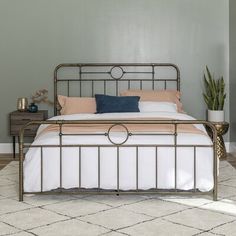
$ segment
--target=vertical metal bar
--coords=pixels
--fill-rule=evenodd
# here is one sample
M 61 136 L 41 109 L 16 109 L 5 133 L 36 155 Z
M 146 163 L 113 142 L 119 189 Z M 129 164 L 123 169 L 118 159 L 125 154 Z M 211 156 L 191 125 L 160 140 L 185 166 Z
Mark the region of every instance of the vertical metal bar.
M 139 162 L 138 164 L 139 158 L 139 150 L 137 145 L 136 148 L 136 191 L 138 191 L 139 181 L 138 183 L 138 179 L 139 173 L 138 175 Z
M 213 171 L 214 181 L 213 198 L 214 201 L 217 201 L 218 191 L 218 185 L 217 187 L 218 181 L 218 165 L 217 148 L 217 142 L 216 144 L 217 138 L 217 134 L 216 129 L 213 124 L 210 128 L 212 129 L 213 136 L 212 134 L 213 140 Z
M 59 132 L 59 144 L 60 148 L 59 146 L 60 150 L 60 188 L 62 188 L 62 125 L 60 122 L 59 127 L 60 131 Z
M 67 84 L 67 95 L 69 98 L 70 94 L 70 84 L 68 79 Z
M 104 80 L 104 93 L 106 96 L 106 80 Z
M 142 85 L 142 80 L 140 80 L 140 89 L 141 91 L 143 86 Z
M 79 188 L 81 188 L 81 168 L 82 170 L 81 165 L 81 146 L 79 146 Z
M 57 67 L 54 71 L 54 115 L 56 116 L 58 112 L 57 103 L 57 86 L 58 82 L 57 77 L 57 69 L 58 71 Z
M 194 146 L 194 190 L 196 193 L 196 146 Z
M 118 80 L 116 80 L 116 96 L 118 96 Z
M 94 95 L 94 80 L 92 80 L 92 98 Z
M 19 201 L 23 201 L 23 195 L 24 191 L 23 184 L 23 166 L 24 154 L 23 150 L 24 146 L 23 141 L 24 143 L 24 130 L 21 130 L 20 133 L 19 150 Z
M 40 164 L 41 167 L 41 192 L 43 192 L 43 148 L 41 145 L 40 150 L 41 166 Z
M 132 81 L 128 80 L 128 91 L 130 88 L 131 82 Z
M 174 162 L 175 168 L 175 191 L 177 191 L 177 125 L 175 122 L 174 127 L 175 127 L 174 130 L 175 128 L 174 135 L 174 150 L 175 154 L 173 155 L 175 155 L 174 159 L 175 158 Z
M 98 188 L 100 192 L 100 146 L 98 146 Z
M 165 79 L 164 84 L 164 88 L 166 91 L 167 85 L 167 81 Z
M 157 190 L 158 186 L 158 148 L 156 145 L 155 152 L 155 176 L 156 184 L 155 185 Z
M 177 74 L 177 90 L 180 91 L 180 72 L 178 67 L 175 67 Z
M 82 83 L 81 78 L 82 80 L 82 76 L 81 65 L 79 68 L 79 72 L 80 86 L 80 97 L 82 97 Z
M 119 146 L 117 146 L 117 191 L 119 194 Z
M 155 88 L 155 84 L 154 81 L 155 83 L 154 76 L 155 74 L 154 65 L 152 65 L 152 90 L 156 89 Z

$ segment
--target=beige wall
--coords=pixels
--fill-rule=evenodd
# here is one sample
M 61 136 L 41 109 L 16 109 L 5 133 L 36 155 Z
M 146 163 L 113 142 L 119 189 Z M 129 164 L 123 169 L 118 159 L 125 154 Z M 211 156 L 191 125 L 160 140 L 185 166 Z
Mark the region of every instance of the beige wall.
M 202 97 L 202 76 L 206 63 L 216 75 L 224 75 L 228 90 L 229 56 L 229 19 L 228 0 L 98 0 L 17 0 L 0 0 L 0 97 L 0 142 L 9 142 L 8 129 L 8 113 L 16 108 L 16 101 L 18 97 L 25 96 L 29 97 L 31 93 L 40 88 L 48 87 L 52 98 L 53 70 L 56 65 L 63 62 L 173 62 L 180 66 L 182 78 L 181 85 L 183 94 L 182 101 L 187 112 L 200 119 L 205 119 L 205 107 Z M 227 120 L 229 118 L 228 99 L 225 106 Z

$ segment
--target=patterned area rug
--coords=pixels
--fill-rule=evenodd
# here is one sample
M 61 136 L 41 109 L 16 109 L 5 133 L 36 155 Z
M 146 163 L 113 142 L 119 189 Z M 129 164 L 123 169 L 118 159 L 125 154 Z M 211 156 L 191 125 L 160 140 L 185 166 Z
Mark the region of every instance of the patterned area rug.
M 142 235 L 154 236 L 171 235 L 200 235 L 204 236 L 219 235 L 227 235 L 231 236 L 236 235 L 236 170 L 229 164 L 225 161 L 220 162 L 219 193 L 219 201 L 214 202 L 210 196 L 198 197 L 161 196 L 156 195 L 130 196 L 91 196 L 87 195 L 83 196 L 49 196 L 29 195 L 24 197 L 24 202 L 18 202 L 18 162 L 14 161 L 0 171 L 0 235 L 28 236 L 32 235 L 47 236 L 72 236 L 103 235 L 112 236 L 133 235 L 137 236 Z

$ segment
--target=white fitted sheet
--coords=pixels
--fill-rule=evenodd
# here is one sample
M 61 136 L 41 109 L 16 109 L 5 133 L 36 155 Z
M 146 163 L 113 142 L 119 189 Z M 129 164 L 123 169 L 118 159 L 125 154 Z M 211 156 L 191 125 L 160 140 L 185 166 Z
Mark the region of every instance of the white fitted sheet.
M 58 116 L 50 119 L 53 120 L 59 119 L 68 120 L 111 119 L 109 120 L 132 118 L 136 119 L 150 117 L 179 119 L 184 120 L 193 120 L 194 118 L 182 113 L 154 112 L 156 113 L 117 113 L 95 114 L 82 114 Z M 201 191 L 210 191 L 213 187 L 213 153 L 212 148 L 207 147 L 196 149 L 196 187 Z M 177 150 L 177 188 L 183 190 L 189 190 L 194 188 L 194 155 L 193 148 L 187 148 L 179 147 Z M 139 188 L 146 190 L 151 188 L 155 188 L 156 181 L 155 162 L 155 147 L 139 147 L 139 161 L 138 178 Z M 60 187 L 60 173 L 59 148 L 43 148 L 43 191 L 48 191 Z M 122 190 L 130 190 L 136 188 L 136 149 L 132 147 L 120 147 L 120 159 L 119 188 Z M 175 183 L 174 160 L 174 148 L 170 147 L 158 147 L 158 168 L 157 175 L 159 189 L 169 189 L 174 188 Z M 40 157 L 40 148 L 32 148 L 28 150 L 24 163 L 24 192 L 35 192 L 40 191 L 41 184 Z M 98 188 L 98 153 L 97 148 L 91 148 L 83 147 L 81 151 L 81 187 L 86 188 Z M 104 148 L 100 147 L 101 159 L 100 166 L 101 170 L 100 187 L 104 189 L 117 189 L 117 153 L 115 147 Z M 71 147 L 69 148 L 63 148 L 62 167 L 62 187 L 67 189 L 79 187 L 79 148 Z M 173 135 L 150 136 L 144 135 L 134 136 L 130 136 L 126 144 L 174 144 L 174 139 Z M 63 136 L 63 144 L 110 144 L 109 140 L 104 136 Z M 201 134 L 195 134 L 179 133 L 177 141 L 178 144 L 201 144 L 208 145 L 213 144 L 208 136 Z M 58 132 L 50 132 L 39 135 L 32 144 L 59 144 L 59 139 Z M 205 131 L 203 125 L 194 125 L 198 128 Z M 41 125 L 38 132 L 42 131 L 47 125 Z M 118 132 L 113 134 L 118 138 L 123 135 Z

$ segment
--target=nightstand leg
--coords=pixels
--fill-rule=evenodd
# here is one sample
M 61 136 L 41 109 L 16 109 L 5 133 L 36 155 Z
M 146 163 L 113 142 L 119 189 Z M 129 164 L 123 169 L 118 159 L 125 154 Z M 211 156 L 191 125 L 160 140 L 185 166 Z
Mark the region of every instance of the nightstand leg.
M 16 156 L 15 149 L 15 136 L 13 136 L 13 157 L 15 160 L 15 154 Z
M 20 153 L 19 148 L 20 140 L 20 136 L 17 136 L 18 140 L 17 138 L 18 149 L 18 153 L 17 151 L 18 154 L 18 158 Z

